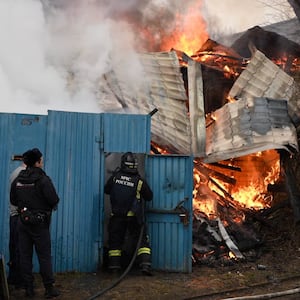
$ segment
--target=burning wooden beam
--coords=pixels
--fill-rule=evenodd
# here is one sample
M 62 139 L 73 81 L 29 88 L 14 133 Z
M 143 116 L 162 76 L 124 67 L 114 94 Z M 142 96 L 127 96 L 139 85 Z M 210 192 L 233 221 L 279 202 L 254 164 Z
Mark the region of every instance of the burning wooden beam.
M 195 168 L 202 174 L 206 176 L 209 180 L 210 177 L 213 177 L 229 184 L 234 185 L 236 184 L 236 182 L 235 178 L 231 177 L 210 168 L 209 167 L 208 165 L 203 164 L 199 161 L 195 161 L 194 164 Z
M 211 68 L 217 69 L 222 72 L 225 77 L 231 77 L 236 79 L 242 71 L 247 65 L 247 60 L 243 57 L 239 55 L 236 51 L 221 44 L 213 40 L 208 39 L 195 54 L 192 55 L 191 58 L 196 61 L 200 62 Z

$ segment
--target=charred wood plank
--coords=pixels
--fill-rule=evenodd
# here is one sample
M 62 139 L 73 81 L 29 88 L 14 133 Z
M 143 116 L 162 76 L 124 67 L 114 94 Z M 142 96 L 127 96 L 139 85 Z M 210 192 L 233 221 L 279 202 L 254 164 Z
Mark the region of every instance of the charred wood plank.
M 228 203 L 229 206 L 236 209 L 237 211 L 241 211 L 256 220 L 265 225 L 269 227 L 271 226 L 269 221 L 263 216 L 261 216 L 259 212 L 243 207 L 238 201 L 234 200 L 230 194 L 219 185 L 212 179 L 211 180 L 226 196 L 227 197 L 223 197 L 216 192 L 214 191 L 220 198 L 222 202 L 220 202 L 221 206 L 224 202 Z M 219 203 L 219 198 L 218 201 Z
M 226 199 L 226 198 L 219 194 L 215 191 L 213 191 L 217 196 L 217 200 L 219 204 L 223 207 L 231 207 L 235 209 L 236 211 L 237 209 L 237 205 L 236 207 L 235 203 L 232 203 Z
M 240 167 L 227 165 L 219 163 L 212 163 L 209 165 L 212 165 L 220 168 L 227 169 L 240 172 L 242 171 Z
M 248 209 L 246 209 L 245 212 L 249 216 L 253 219 L 268 227 L 272 227 L 270 221 L 263 215 L 261 215 L 259 211 L 255 211 Z
M 285 208 L 283 207 L 288 207 L 290 206 L 290 202 L 289 199 L 285 199 L 287 200 L 284 200 L 278 203 L 272 205 L 272 207 L 266 209 L 261 211 L 260 215 L 264 217 L 266 217 L 280 209 Z
M 209 178 L 209 181 L 216 186 L 219 190 L 223 192 L 227 199 L 229 201 L 235 205 L 240 206 L 238 207 L 242 208 L 238 202 L 234 200 L 234 199 L 231 195 L 230 193 L 229 193 L 214 180 L 215 179 Z
M 286 189 L 286 184 L 283 182 L 279 182 L 281 183 L 272 184 L 268 184 L 267 188 L 268 192 L 274 193 L 283 192 L 287 192 Z
M 236 179 L 228 176 L 222 173 L 209 168 L 206 166 L 200 163 L 197 163 L 195 164 L 200 172 L 207 177 L 213 177 L 223 181 L 224 182 L 228 183 L 232 185 L 235 185 L 236 183 Z

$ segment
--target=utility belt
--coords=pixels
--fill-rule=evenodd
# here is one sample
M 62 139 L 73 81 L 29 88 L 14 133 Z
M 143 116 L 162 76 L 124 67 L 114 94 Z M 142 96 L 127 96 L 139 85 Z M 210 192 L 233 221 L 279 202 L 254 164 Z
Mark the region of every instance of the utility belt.
M 51 212 L 47 211 L 32 211 L 25 207 L 20 210 L 20 218 L 22 223 L 26 225 L 30 224 L 32 225 L 45 224 L 49 224 L 50 222 Z

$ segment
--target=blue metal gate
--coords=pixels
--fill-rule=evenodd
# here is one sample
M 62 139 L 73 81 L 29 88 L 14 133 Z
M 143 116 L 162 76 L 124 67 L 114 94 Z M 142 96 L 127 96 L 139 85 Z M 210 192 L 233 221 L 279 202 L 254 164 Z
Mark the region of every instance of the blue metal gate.
M 152 247 L 152 260 L 153 268 L 163 270 L 177 272 L 192 272 L 192 201 L 193 179 L 193 162 L 192 157 L 171 155 L 167 156 L 148 156 L 147 163 L 146 175 L 150 185 L 152 187 L 154 195 L 153 202 L 147 203 L 147 219 L 149 226 L 149 234 Z

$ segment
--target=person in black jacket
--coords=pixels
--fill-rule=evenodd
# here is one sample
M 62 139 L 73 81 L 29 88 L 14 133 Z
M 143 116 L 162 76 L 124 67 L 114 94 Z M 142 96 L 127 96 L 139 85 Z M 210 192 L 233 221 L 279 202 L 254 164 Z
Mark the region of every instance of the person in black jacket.
M 27 168 L 20 172 L 16 179 L 11 183 L 10 198 L 10 202 L 18 207 L 19 213 L 18 227 L 20 259 L 20 266 L 26 290 L 26 297 L 33 297 L 35 294 L 33 284 L 34 279 L 32 271 L 33 265 L 32 266 L 33 245 L 36 251 L 39 263 L 41 275 L 45 289 L 45 297 L 50 298 L 57 297 L 60 293 L 53 285 L 55 281 L 52 268 L 51 253 L 50 223 L 52 210 L 56 209 L 59 199 L 54 186 L 51 180 L 42 169 L 43 165 L 43 160 L 42 153 L 36 148 L 24 152 L 23 156 L 23 160 Z
M 137 258 L 139 266 L 144 274 L 151 275 L 150 271 L 151 265 L 151 249 L 149 244 L 149 240 L 144 222 L 144 209 L 143 200 L 151 201 L 153 197 L 153 193 L 146 181 L 142 178 L 138 172 L 138 162 L 135 154 L 128 152 L 121 156 L 121 168 L 116 170 L 106 183 L 104 188 L 104 192 L 110 195 L 111 209 L 111 215 L 108 226 L 108 245 L 109 249 L 108 254 L 108 266 L 110 270 L 121 270 L 121 262 L 122 248 L 127 230 L 134 239 L 137 240 L 143 227 L 143 234 L 140 246 L 137 253 Z
M 9 238 L 9 263 L 8 261 L 9 271 L 7 280 L 9 285 L 14 285 L 17 289 L 23 287 L 22 278 L 20 270 L 19 250 L 18 241 L 18 232 L 17 228 L 18 220 L 19 216 L 18 207 L 13 205 L 10 202 L 10 212 L 9 229 L 10 233 Z M 9 180 L 10 186 L 20 172 L 26 168 L 26 166 L 22 161 L 22 164 L 15 169 L 11 174 Z

